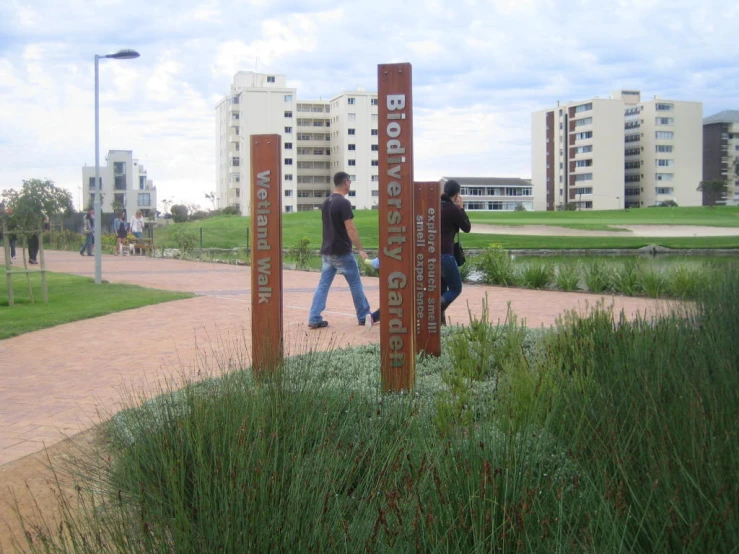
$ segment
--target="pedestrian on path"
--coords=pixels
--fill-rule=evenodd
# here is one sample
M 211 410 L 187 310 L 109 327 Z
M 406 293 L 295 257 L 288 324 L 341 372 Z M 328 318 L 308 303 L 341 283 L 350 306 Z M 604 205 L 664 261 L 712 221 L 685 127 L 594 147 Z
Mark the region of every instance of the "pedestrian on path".
M 323 238 L 321 250 L 322 262 L 321 278 L 314 294 L 308 324 L 312 330 L 327 327 L 329 323 L 320 316 L 325 307 L 329 290 L 337 271 L 341 272 L 349 285 L 359 325 L 372 325 L 369 303 L 364 292 L 356 259 L 352 252 L 354 246 L 364 261 L 368 257 L 363 248 L 353 219 L 354 215 L 350 201 L 345 197 L 350 193 L 351 180 L 346 172 L 341 171 L 334 175 L 334 192 L 323 202 L 322 211 Z
M 116 235 L 117 239 L 116 255 L 123 255 L 123 249 L 124 243 L 127 237 L 128 229 L 128 224 L 126 220 L 126 216 L 125 211 L 122 211 L 119 216 L 114 222 L 114 231 Z
M 461 231 L 469 233 L 471 229 L 471 224 L 465 211 L 459 183 L 455 180 L 447 180 L 444 185 L 444 191 L 441 197 L 441 304 L 442 323 L 446 321 L 445 312 L 449 305 L 462 293 L 462 280 L 457 261 L 454 255 L 454 238 Z
M 131 232 L 137 239 L 141 239 L 143 235 L 144 225 L 144 219 L 141 210 L 137 210 L 134 217 L 131 219 L 129 227 Z
M 94 244 L 94 210 L 90 209 L 84 218 L 84 227 L 85 241 L 80 251 L 80 255 L 84 255 L 85 250 L 87 250 L 87 255 L 92 257 L 92 248 Z

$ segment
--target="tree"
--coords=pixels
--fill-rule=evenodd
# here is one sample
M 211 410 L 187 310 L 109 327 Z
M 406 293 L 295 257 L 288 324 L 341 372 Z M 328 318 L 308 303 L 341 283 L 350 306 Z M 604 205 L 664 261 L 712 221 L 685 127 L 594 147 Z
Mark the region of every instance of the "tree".
M 74 212 L 72 195 L 66 190 L 56 186 L 53 181 L 49 180 L 32 179 L 24 180 L 21 189 L 8 189 L 3 191 L 2 197 L 9 214 L 9 224 L 22 231 L 31 231 L 40 229 L 45 215 L 50 217 L 56 215 Z
M 180 223 L 188 221 L 188 210 L 186 206 L 180 204 L 176 204 L 171 207 L 171 213 L 173 217 L 173 221 L 176 223 Z
M 211 201 L 213 207 L 212 210 L 215 211 L 216 209 L 216 203 L 217 199 L 216 194 L 215 192 L 209 192 L 211 193 L 206 193 L 204 194 L 205 198 Z
M 166 213 L 171 213 L 170 211 L 170 207 L 172 206 L 174 202 L 172 197 L 168 198 L 166 198 L 160 201 L 163 207 L 163 212 Z
M 724 199 L 724 195 L 726 194 L 728 189 L 726 180 L 708 180 L 701 182 L 697 190 L 702 191 L 703 193 L 703 206 L 715 206 L 719 201 Z

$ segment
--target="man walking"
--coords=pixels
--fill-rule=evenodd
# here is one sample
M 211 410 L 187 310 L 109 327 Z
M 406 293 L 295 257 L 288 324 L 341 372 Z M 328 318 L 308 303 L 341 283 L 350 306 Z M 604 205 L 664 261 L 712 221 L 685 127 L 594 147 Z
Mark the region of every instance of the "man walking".
M 327 327 L 329 322 L 322 318 L 321 313 L 325 309 L 328 292 L 337 270 L 343 274 L 350 288 L 359 325 L 372 325 L 369 304 L 364 292 L 360 277 L 358 264 L 352 252 L 353 245 L 365 261 L 368 257 L 363 249 L 353 220 L 354 216 L 350 202 L 346 197 L 350 191 L 351 181 L 349 175 L 344 171 L 334 174 L 334 192 L 323 202 L 322 211 L 323 237 L 321 250 L 322 260 L 322 268 L 321 277 L 313 298 L 308 324 L 312 330 Z

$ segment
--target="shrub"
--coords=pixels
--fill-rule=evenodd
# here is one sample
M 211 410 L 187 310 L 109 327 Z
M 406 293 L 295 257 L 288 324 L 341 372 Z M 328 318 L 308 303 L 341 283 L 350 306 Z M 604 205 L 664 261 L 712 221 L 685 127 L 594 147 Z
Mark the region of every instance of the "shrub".
M 695 267 L 691 267 L 684 264 L 679 264 L 668 271 L 666 288 L 670 296 L 682 299 L 694 299 L 698 297 L 699 293 L 707 284 L 710 278 L 712 271 L 707 270 L 705 266 Z
M 667 279 L 665 275 L 660 269 L 652 267 L 642 268 L 639 274 L 639 286 L 650 298 L 657 298 L 663 296 L 667 288 Z
M 553 280 L 554 276 L 554 266 L 549 262 L 530 262 L 525 264 L 520 274 L 522 283 L 525 287 L 533 289 L 544 289 L 548 287 Z
M 554 277 L 554 281 L 556 285 L 557 289 L 568 292 L 571 291 L 579 290 L 579 264 L 560 263 L 557 267 Z
M 507 286 L 515 285 L 516 281 L 516 274 L 515 263 L 511 258 L 508 252 L 504 250 L 500 245 L 493 245 L 483 250 L 475 262 L 475 268 L 481 272 L 483 283 Z
M 608 264 L 602 261 L 597 260 L 585 265 L 583 269 L 585 284 L 590 292 L 598 293 L 607 291 L 611 282 L 610 269 Z
M 630 296 L 638 295 L 643 293 L 643 289 L 639 281 L 640 263 L 633 261 L 629 261 L 614 267 L 611 276 L 611 283 L 610 287 L 614 292 L 625 295 Z
M 240 209 L 235 206 L 228 206 L 224 208 L 223 207 L 222 214 L 225 215 L 240 215 Z
M 310 240 L 305 237 L 303 237 L 291 248 L 287 252 L 289 256 L 295 258 L 296 262 L 296 269 L 306 270 L 309 267 L 311 252 L 309 248 Z

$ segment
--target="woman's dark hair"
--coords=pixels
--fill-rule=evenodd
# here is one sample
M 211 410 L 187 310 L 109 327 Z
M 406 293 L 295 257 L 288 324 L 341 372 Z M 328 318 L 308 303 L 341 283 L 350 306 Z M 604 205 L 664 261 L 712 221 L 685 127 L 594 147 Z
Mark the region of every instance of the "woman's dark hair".
M 444 191 L 441 196 L 441 200 L 451 202 L 451 198 L 460 192 L 461 188 L 460 184 L 455 180 L 447 180 L 444 185 Z

